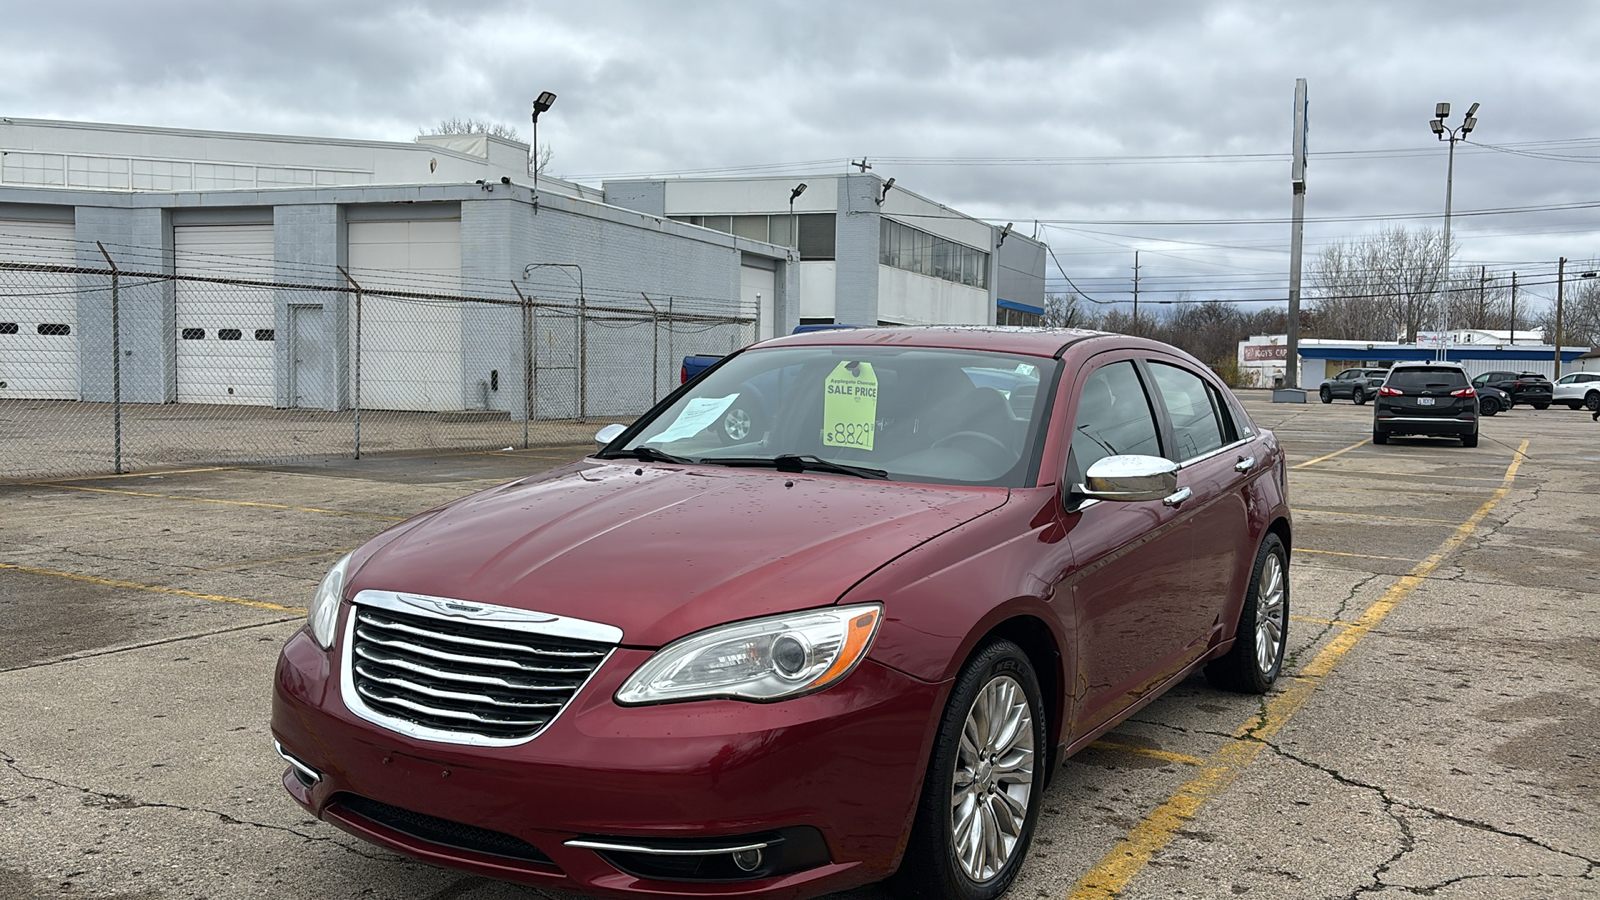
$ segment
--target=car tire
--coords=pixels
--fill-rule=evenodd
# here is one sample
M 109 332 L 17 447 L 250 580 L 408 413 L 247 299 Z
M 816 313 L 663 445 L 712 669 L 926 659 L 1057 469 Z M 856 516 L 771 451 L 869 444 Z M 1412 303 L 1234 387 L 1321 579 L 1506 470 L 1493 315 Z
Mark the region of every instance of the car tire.
M 985 645 L 968 660 L 957 677 L 939 724 L 910 839 L 898 872 L 886 886 L 898 896 L 992 900 L 1005 892 L 1016 878 L 1030 844 L 1040 810 L 1048 751 L 1043 698 L 1034 669 L 1020 646 L 1001 639 Z M 992 858 L 979 830 L 986 828 L 998 829 L 1000 858 Z M 963 736 L 971 729 L 982 734 L 977 748 Z M 1010 727 L 996 730 L 981 724 L 1000 718 Z
M 1592 412 L 1600 411 L 1600 391 L 1591 391 L 1586 394 L 1584 404 L 1587 409 Z
M 1485 397 L 1480 400 L 1480 415 L 1491 417 L 1499 413 L 1499 401 L 1492 397 Z
M 1575 411 L 1578 410 L 1584 406 L 1583 401 L 1567 401 L 1566 404 L 1568 408 Z
M 1319 391 L 1319 397 L 1322 403 L 1326 404 L 1330 404 L 1334 401 L 1330 387 L 1322 386 Z
M 1545 403 L 1536 403 L 1532 404 L 1533 408 L 1537 410 L 1543 410 L 1548 409 L 1551 404 L 1547 402 Z
M 1388 434 L 1374 429 L 1372 436 L 1372 443 L 1380 445 L 1387 444 L 1388 440 Z
M 1364 405 L 1366 401 L 1366 396 L 1362 388 L 1358 386 L 1353 389 L 1352 398 L 1355 405 Z
M 1461 442 L 1464 448 L 1474 448 L 1478 446 L 1479 440 L 1479 436 L 1476 432 L 1469 435 L 1461 435 Z
M 1233 646 L 1225 655 L 1209 663 L 1205 669 L 1206 678 L 1214 687 L 1235 692 L 1261 694 L 1268 691 L 1279 675 L 1286 652 L 1290 602 L 1290 592 L 1287 549 L 1277 534 L 1268 532 L 1258 551 L 1252 575 L 1240 613 Z

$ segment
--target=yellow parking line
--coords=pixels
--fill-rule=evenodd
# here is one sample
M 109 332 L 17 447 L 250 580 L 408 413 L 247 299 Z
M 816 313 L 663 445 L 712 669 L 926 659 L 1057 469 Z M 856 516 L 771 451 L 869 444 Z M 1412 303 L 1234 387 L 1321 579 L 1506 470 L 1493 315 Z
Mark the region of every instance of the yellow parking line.
M 1422 561 L 1414 558 L 1404 558 L 1387 556 L 1360 554 L 1336 551 L 1316 550 L 1304 548 L 1294 548 L 1294 552 L 1327 555 L 1334 555 L 1354 558 L 1417 562 Z
M 1205 802 L 1220 795 L 1303 706 L 1341 660 L 1453 552 L 1472 535 L 1491 510 L 1509 493 L 1529 442 L 1524 440 L 1503 476 L 1501 486 L 1428 557 L 1393 584 L 1349 627 L 1340 633 L 1316 655 L 1288 687 L 1267 697 L 1260 716 L 1237 729 L 1229 742 L 1202 762 L 1200 775 L 1186 783 L 1147 816 L 1073 886 L 1069 900 L 1107 899 L 1116 897 L 1146 865 L 1198 811 Z
M 1459 524 L 1456 520 L 1363 513 L 1317 509 L 1297 508 L 1292 511 L 1296 514 L 1321 514 L 1339 516 L 1381 519 L 1445 524 L 1454 526 Z
M 1366 439 L 1356 443 L 1320 457 L 1304 462 L 1290 466 L 1289 469 L 1299 469 L 1308 467 L 1315 464 L 1341 455 L 1366 444 L 1370 442 Z
M 1334 626 L 1346 628 L 1352 627 L 1354 623 L 1337 620 L 1324 619 L 1301 616 L 1290 616 L 1291 621 L 1297 621 L 1328 626 Z
M 213 498 L 209 498 L 89 487 L 51 483 L 39 483 L 39 486 L 68 490 L 114 494 L 139 497 L 275 509 L 401 522 L 405 517 L 267 503 Z
M 200 468 L 144 471 L 143 472 L 105 475 L 94 475 L 54 479 L 48 481 L 22 482 L 24 486 L 56 486 L 65 482 L 127 479 L 134 478 L 148 478 L 159 476 L 237 470 L 239 466 L 217 466 Z
M 1320 472 L 1307 474 L 1320 474 L 1344 476 L 1354 474 L 1377 475 L 1422 480 L 1465 480 L 1499 482 L 1500 478 L 1483 476 L 1433 475 L 1422 473 L 1404 473 L 1388 471 L 1339 469 L 1341 470 L 1325 470 Z M 1290 468 L 1300 468 L 1296 466 Z
M 180 596 L 298 614 L 306 613 L 305 609 L 227 596 L 206 594 L 178 589 L 147 585 L 125 581 L 4 563 L 0 563 L 0 570 L 13 570 L 32 574 L 56 577 L 100 585 Z
M 1091 744 L 1091 748 L 1117 752 L 1146 757 L 1163 761 L 1199 767 L 1205 762 L 1200 757 L 1184 754 L 1176 753 L 1103 740 L 1098 740 Z

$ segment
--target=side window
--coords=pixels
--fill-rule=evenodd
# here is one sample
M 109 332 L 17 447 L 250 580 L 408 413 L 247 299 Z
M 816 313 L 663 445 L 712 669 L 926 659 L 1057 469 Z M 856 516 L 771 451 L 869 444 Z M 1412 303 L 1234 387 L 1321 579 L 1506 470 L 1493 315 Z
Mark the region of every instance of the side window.
M 1093 372 L 1085 382 L 1078 404 L 1070 445 L 1068 485 L 1081 483 L 1089 466 L 1107 456 L 1128 454 L 1162 456 L 1157 428 L 1148 397 L 1132 362 L 1124 361 L 1105 365 Z
M 1175 366 L 1152 362 L 1150 368 L 1156 387 L 1164 402 L 1172 421 L 1177 451 L 1168 457 L 1178 462 L 1200 456 L 1224 445 L 1223 432 L 1205 382 L 1199 376 Z
M 1224 444 L 1232 443 L 1240 439 L 1245 430 L 1240 424 L 1235 421 L 1227 401 L 1216 389 L 1208 384 L 1206 388 L 1212 403 L 1218 415 Z
M 1486 384 L 1490 378 L 1491 373 L 1486 373 L 1476 377 L 1473 381 L 1473 384 L 1480 386 Z

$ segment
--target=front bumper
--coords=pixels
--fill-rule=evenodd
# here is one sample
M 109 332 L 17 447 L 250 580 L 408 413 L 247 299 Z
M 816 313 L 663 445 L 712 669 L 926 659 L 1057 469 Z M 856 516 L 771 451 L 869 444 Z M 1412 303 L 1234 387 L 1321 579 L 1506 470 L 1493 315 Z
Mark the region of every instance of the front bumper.
M 412 739 L 353 716 L 341 698 L 334 653 L 323 652 L 303 630 L 286 644 L 276 669 L 272 736 L 296 763 L 282 777 L 287 791 L 312 813 L 355 835 L 430 863 L 542 887 L 613 896 L 811 896 L 882 879 L 897 867 L 919 794 L 935 717 L 949 685 L 923 682 L 868 660 L 836 687 L 772 705 L 716 700 L 630 708 L 613 703 L 614 691 L 651 653 L 619 647 L 548 730 L 519 747 L 484 748 Z M 821 846 L 822 859 L 807 854 L 808 868 L 761 877 L 732 879 L 721 861 L 695 878 L 648 877 L 663 870 L 629 865 L 631 857 L 586 845 L 723 848 L 767 842 L 775 835 L 791 849 Z

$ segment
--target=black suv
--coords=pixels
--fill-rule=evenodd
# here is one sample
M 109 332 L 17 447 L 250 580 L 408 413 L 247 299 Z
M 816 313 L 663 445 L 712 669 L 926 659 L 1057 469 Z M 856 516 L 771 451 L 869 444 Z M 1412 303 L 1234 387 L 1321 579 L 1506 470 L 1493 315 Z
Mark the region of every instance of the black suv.
M 1478 442 L 1478 400 L 1464 367 L 1457 363 L 1439 362 L 1401 362 L 1394 366 L 1374 401 L 1373 444 L 1386 444 L 1391 434 L 1458 436 L 1465 447 L 1475 447 Z
M 1330 403 L 1336 398 L 1348 398 L 1353 400 L 1355 404 L 1362 405 L 1369 399 L 1376 395 L 1388 374 L 1388 370 L 1379 368 L 1363 369 L 1358 368 L 1344 370 L 1334 377 L 1323 381 L 1319 389 L 1319 397 L 1322 403 Z
M 1488 385 L 1499 389 L 1510 396 L 1512 404 L 1524 403 L 1532 406 L 1537 410 L 1547 409 L 1552 403 L 1553 386 L 1547 377 L 1536 373 L 1515 373 L 1507 371 L 1491 371 L 1479 375 L 1472 379 L 1472 385 L 1477 386 Z

